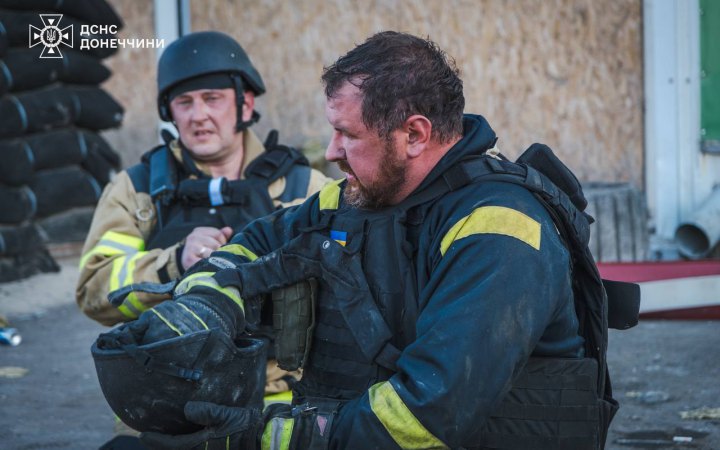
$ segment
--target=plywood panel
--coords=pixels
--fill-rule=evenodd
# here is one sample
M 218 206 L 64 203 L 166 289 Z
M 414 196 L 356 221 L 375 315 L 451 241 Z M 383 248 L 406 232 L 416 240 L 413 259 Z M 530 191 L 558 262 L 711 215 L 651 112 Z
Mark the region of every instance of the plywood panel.
M 140 161 L 140 155 L 157 144 L 158 140 L 156 128 L 158 121 L 157 109 L 155 105 L 156 92 L 156 50 L 148 48 L 127 48 L 120 48 L 116 54 L 104 61 L 113 72 L 113 76 L 102 86 L 126 108 L 122 127 L 116 130 L 109 131 L 102 133 L 117 152 L 121 154 L 124 168 Z M 149 0 L 107 0 L 122 18 L 126 26 L 118 34 L 119 39 L 154 39 L 153 2 Z

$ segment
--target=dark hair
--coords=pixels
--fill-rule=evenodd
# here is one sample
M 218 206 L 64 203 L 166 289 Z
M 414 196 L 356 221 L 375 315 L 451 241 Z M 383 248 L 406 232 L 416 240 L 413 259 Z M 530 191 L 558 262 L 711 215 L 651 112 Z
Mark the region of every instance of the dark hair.
M 375 34 L 340 58 L 334 64 L 324 68 L 322 79 L 327 97 L 331 98 L 347 81 L 357 86 L 363 94 L 362 113 L 363 122 L 370 129 L 376 130 L 381 137 L 388 137 L 392 131 L 398 129 L 407 118 L 414 114 L 420 114 L 431 120 L 434 139 L 439 142 L 446 142 L 462 134 L 462 116 L 465 104 L 462 82 L 454 60 L 430 40 L 399 32 L 387 31 Z

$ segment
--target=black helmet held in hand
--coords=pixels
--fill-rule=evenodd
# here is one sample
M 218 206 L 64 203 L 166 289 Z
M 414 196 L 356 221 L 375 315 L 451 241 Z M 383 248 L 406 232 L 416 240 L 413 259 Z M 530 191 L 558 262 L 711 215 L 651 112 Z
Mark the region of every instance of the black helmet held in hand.
M 184 434 L 198 431 L 200 426 L 187 420 L 184 413 L 184 406 L 189 401 L 204 401 L 223 405 L 262 409 L 266 361 L 265 343 L 261 340 L 244 338 L 234 341 L 224 333 L 216 329 L 194 332 L 147 344 L 138 345 L 142 340 L 133 327 L 134 322 L 129 322 L 99 336 L 91 349 L 101 389 L 112 410 L 125 424 L 139 431 L 152 431 L 171 434 Z
M 265 85 L 260 75 L 241 46 L 231 37 L 223 33 L 212 31 L 192 33 L 182 37 L 171 43 L 163 52 L 158 64 L 157 80 L 158 86 L 158 106 L 160 117 L 167 121 L 171 120 L 169 106 L 169 95 L 171 90 L 180 84 L 209 75 L 228 74 L 236 92 L 237 104 L 241 106 L 245 89 L 253 91 L 256 96 L 262 95 L 265 91 Z

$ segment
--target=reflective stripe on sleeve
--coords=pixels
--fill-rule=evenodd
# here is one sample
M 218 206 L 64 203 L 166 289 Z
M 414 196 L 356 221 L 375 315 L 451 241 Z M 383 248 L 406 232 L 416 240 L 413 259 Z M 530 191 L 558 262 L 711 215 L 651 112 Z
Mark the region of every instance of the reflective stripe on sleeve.
M 112 269 L 110 279 L 109 291 L 112 291 L 128 285 L 134 282 L 133 275 L 137 260 L 148 252 L 137 252 L 133 254 L 121 256 L 112 261 Z M 144 311 L 148 309 L 137 297 L 136 292 L 131 292 L 117 309 L 127 317 L 132 319 L 136 318 Z
M 426 429 L 408 408 L 399 396 L 390 382 L 386 381 L 373 385 L 368 391 L 370 408 L 396 443 L 403 449 L 448 449 L 446 445 Z
M 290 441 L 294 425 L 294 419 L 290 418 L 274 417 L 267 423 L 263 432 L 261 443 L 261 450 L 285 450 L 289 449 Z
M 96 254 L 100 254 L 106 256 L 111 256 L 125 254 L 130 255 L 144 250 L 145 243 L 141 238 L 111 231 L 106 231 L 96 245 L 81 258 L 79 266 L 81 270 L 86 264 L 90 257 Z
M 256 254 L 244 246 L 239 244 L 229 244 L 223 246 L 218 249 L 218 251 L 223 251 L 231 253 L 235 255 L 246 257 L 250 261 L 255 261 L 258 257 Z
M 237 288 L 231 286 L 225 287 L 220 286 L 213 277 L 214 273 L 212 272 L 197 272 L 181 280 L 174 292 L 177 295 L 182 295 L 188 293 L 193 287 L 202 286 L 210 288 L 232 299 L 240 308 L 244 313 L 244 303 Z
M 529 245 L 538 251 L 540 247 L 541 227 L 539 222 L 516 210 L 500 206 L 485 206 L 476 208 L 471 214 L 462 218 L 446 233 L 441 242 L 440 250 L 443 257 L 454 241 L 476 234 L 499 234 L 515 238 Z
M 345 179 L 340 179 L 334 181 L 327 184 L 320 190 L 319 197 L 319 206 L 320 210 L 333 209 L 337 209 L 339 205 L 341 191 L 339 186 Z

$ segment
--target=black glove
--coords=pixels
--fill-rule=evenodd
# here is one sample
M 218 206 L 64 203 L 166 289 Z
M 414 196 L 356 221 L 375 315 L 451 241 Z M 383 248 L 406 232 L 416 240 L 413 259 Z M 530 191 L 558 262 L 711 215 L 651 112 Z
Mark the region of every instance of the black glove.
M 142 313 L 132 327 L 145 330 L 142 338 L 136 341 L 142 344 L 157 342 L 177 336 L 207 329 L 219 329 L 233 340 L 236 336 L 238 329 L 242 330 L 244 326 L 244 317 L 240 309 L 224 299 L 216 299 L 188 294 L 179 297 L 175 300 L 165 301 Z
M 241 310 L 228 302 L 220 300 L 213 303 L 212 299 L 197 297 L 190 294 L 182 296 L 175 300 L 166 300 L 152 308 L 143 312 L 137 320 L 131 321 L 100 335 L 97 341 L 98 347 L 102 349 L 118 349 L 129 345 L 136 346 L 159 342 L 179 336 L 208 329 L 218 329 L 232 339 L 236 338 L 238 329 L 244 329 L 244 317 Z
M 263 425 L 262 415 L 259 410 L 246 408 L 224 406 L 206 402 L 191 401 L 185 404 L 184 411 L 187 420 L 205 426 L 202 430 L 191 434 L 177 435 L 170 435 L 153 432 L 141 433 L 140 440 L 151 449 L 166 450 L 215 449 L 230 450 L 253 449 L 257 447 L 258 437 Z

